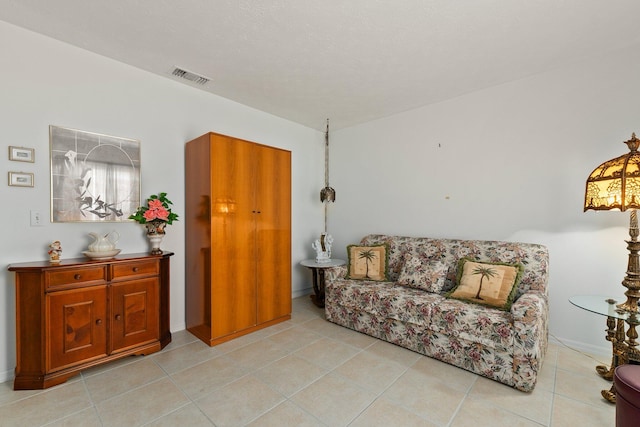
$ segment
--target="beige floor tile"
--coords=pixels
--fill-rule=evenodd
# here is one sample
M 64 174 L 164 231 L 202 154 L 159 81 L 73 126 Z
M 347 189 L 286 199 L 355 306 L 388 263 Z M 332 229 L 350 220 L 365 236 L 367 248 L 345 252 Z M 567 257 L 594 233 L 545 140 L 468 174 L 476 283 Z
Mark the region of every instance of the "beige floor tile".
M 161 351 L 168 351 L 187 344 L 192 342 L 199 341 L 201 342 L 196 336 L 192 335 L 189 331 L 185 330 L 175 332 L 171 332 L 172 338 L 171 342 Z
M 521 427 L 540 427 L 540 424 L 512 413 L 501 408 L 496 407 L 484 400 L 475 399 L 470 397 L 464 401 L 459 410 L 455 415 L 450 427 L 494 427 L 498 426 Z M 571 426 L 575 424 L 566 424 L 565 427 Z
M 451 420 L 461 402 L 466 398 L 466 392 L 461 390 L 459 385 L 453 386 L 446 381 L 442 381 L 419 370 L 409 369 L 381 395 L 399 405 L 436 424 L 445 425 Z
M 333 372 L 339 374 L 360 385 L 364 388 L 376 394 L 382 393 L 386 389 L 407 370 L 407 367 L 403 366 L 388 359 L 380 357 L 368 352 L 361 352 L 341 365 L 336 368 Z
M 361 350 L 341 342 L 327 338 L 323 338 L 293 353 L 294 354 L 319 366 L 329 370 L 333 369 L 352 357 Z
M 565 347 L 558 347 L 557 368 L 567 371 L 573 372 L 584 375 L 596 373 L 595 369 L 597 365 L 601 365 L 610 366 L 611 361 L 611 357 L 600 357 L 581 352 Z
M 288 353 L 295 351 L 322 338 L 322 336 L 308 329 L 296 326 L 269 336 L 267 339 L 275 344 Z
M 327 369 L 322 368 L 295 355 L 289 355 L 268 365 L 253 374 L 282 394 L 289 397 L 318 379 L 327 373 Z
M 595 373 L 587 375 L 578 374 L 573 372 L 558 369 L 556 373 L 556 384 L 555 393 L 581 402 L 598 406 L 609 404 L 603 398 L 601 394 L 601 390 L 607 390 L 611 388 L 612 383 L 602 378 Z
M 367 347 L 365 351 L 393 361 L 403 366 L 409 367 L 416 363 L 419 358 L 425 357 L 420 354 L 402 347 L 380 340 L 376 340 L 371 346 Z
M 180 427 L 184 426 L 193 427 L 209 427 L 214 425 L 198 407 L 194 403 L 190 403 L 168 414 L 163 416 L 148 424 L 149 427 Z
M 376 395 L 337 375 L 329 373 L 296 394 L 291 399 L 291 401 L 330 426 L 346 426 L 375 400 Z
M 174 385 L 169 378 L 163 378 L 155 382 L 135 389 L 95 405 L 104 427 L 136 426 L 150 422 L 185 405 L 190 402 L 186 396 Z
M 225 354 L 229 352 L 234 351 L 247 345 L 258 341 L 264 337 L 258 334 L 259 331 L 253 333 L 241 336 L 226 342 L 213 346 L 220 352 Z
M 91 368 L 85 369 L 81 371 L 81 376 L 86 379 L 92 376 L 99 375 L 104 373 L 130 364 L 137 363 L 146 358 L 146 356 L 130 356 L 118 359 L 105 364 L 99 365 Z M 72 377 L 75 379 L 76 377 Z
M 91 401 L 82 381 L 78 381 L 73 383 L 60 385 L 46 390 L 33 396 L 0 406 L 0 424 L 4 427 L 11 427 L 40 426 L 50 421 L 57 420 L 69 415 L 91 407 Z
M 469 394 L 473 398 L 487 403 L 544 425 L 548 425 L 550 420 L 553 400 L 553 393 L 536 387 L 531 393 L 526 393 L 507 386 L 498 382 L 484 378 L 478 378 L 474 384 Z
M 294 324 L 302 324 L 312 320 L 320 318 L 324 319 L 323 314 L 322 316 L 318 313 L 308 310 L 303 309 L 292 312 L 292 316 L 290 321 Z
M 585 403 L 561 396 L 556 396 L 554 402 L 551 427 L 577 426 L 582 427 L 615 427 L 615 405 L 604 402 L 598 405 Z
M 92 407 L 70 415 L 62 419 L 46 425 L 49 427 L 75 427 L 79 426 L 86 427 L 102 427 L 103 425 L 98 415 L 95 407 Z M 2 425 L 1 421 L 0 425 Z
M 264 414 L 285 400 L 284 396 L 272 389 L 253 375 L 248 375 L 209 394 L 199 399 L 195 403 L 217 427 L 244 425 Z
M 326 426 L 314 417 L 289 401 L 285 401 L 270 411 L 248 424 L 249 427 L 280 427 L 284 426 L 307 427 L 321 427 Z
M 248 371 L 252 371 L 260 368 L 287 355 L 289 352 L 284 349 L 275 343 L 267 339 L 263 339 L 231 352 L 227 353 L 226 356 L 233 360 L 238 365 L 244 368 Z
M 321 318 L 315 318 L 301 324 L 300 326 L 311 330 L 322 336 L 329 337 L 336 334 L 341 329 L 345 329 L 340 326 L 327 321 Z
M 412 427 L 435 427 L 439 424 L 434 424 L 422 418 L 406 409 L 383 398 L 379 398 L 360 415 L 349 427 L 389 427 L 393 426 Z
M 556 366 L 545 359 L 545 360 L 541 369 L 538 373 L 538 376 L 535 388 L 537 390 L 541 389 L 552 392 L 555 388 L 556 374 Z
M 171 377 L 178 387 L 182 390 L 192 399 L 197 399 L 221 387 L 234 381 L 247 374 L 247 370 L 239 366 L 226 356 L 220 356 L 171 375 Z
M 219 350 L 204 343 L 198 340 L 173 349 L 168 351 L 162 351 L 151 356 L 154 361 L 166 372 L 170 374 L 183 370 L 218 356 L 222 354 Z
M 88 377 L 85 381 L 88 390 L 94 403 L 98 403 L 137 387 L 144 385 L 166 376 L 162 369 L 150 358 L 144 358 L 137 362 L 129 364 L 95 375 Z
M 334 325 L 337 327 L 328 331 L 327 336 L 332 339 L 344 342 L 354 347 L 364 349 L 369 347 L 379 340 L 375 338 L 365 334 L 337 325 Z
M 0 406 L 16 401 L 27 398 L 36 394 L 44 392 L 41 390 L 13 390 L 13 380 L 0 383 Z
M 428 357 L 421 357 L 410 368 L 408 374 L 410 377 L 412 371 L 420 374 L 432 380 L 438 380 L 446 384 L 450 387 L 464 392 L 468 391 L 478 377 L 478 376 L 466 370 Z

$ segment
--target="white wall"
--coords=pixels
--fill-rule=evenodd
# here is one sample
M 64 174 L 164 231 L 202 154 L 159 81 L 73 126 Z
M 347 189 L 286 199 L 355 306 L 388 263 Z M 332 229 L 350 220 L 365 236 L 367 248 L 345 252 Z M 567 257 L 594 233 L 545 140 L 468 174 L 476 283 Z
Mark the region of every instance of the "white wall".
M 176 214 L 184 213 L 184 143 L 211 130 L 292 151 L 292 245 L 293 295 L 297 296 L 310 292 L 310 273 L 298 264 L 300 260 L 314 256 L 310 244 L 323 229 L 323 210 L 317 195 L 324 181 L 323 161 L 324 137 L 322 133 L 198 90 L 4 23 L 0 21 L 0 47 L 3 65 L 0 69 L 0 140 L 5 154 L 0 157 L 1 172 L 6 177 L 9 170 L 35 173 L 35 188 L 22 188 L 0 185 L 2 243 L 0 250 L 0 316 L 0 382 L 12 378 L 15 365 L 15 296 L 13 274 L 6 270 L 7 264 L 47 259 L 47 245 L 54 240 L 61 240 L 63 247 L 63 258 L 79 257 L 91 241 L 88 232 L 106 232 L 115 228 L 122 237 L 118 245 L 123 253 L 144 252 L 149 248 L 140 225 L 133 223 L 46 223 L 41 227 L 30 227 L 29 212 L 36 209 L 49 217 L 49 124 L 141 140 L 142 162 L 142 197 L 164 191 L 173 202 Z M 184 223 L 179 221 L 169 227 L 161 248 L 175 252 L 171 266 L 171 327 L 173 331 L 184 329 Z M 36 149 L 35 163 L 9 162 L 7 146 L 23 146 Z
M 550 330 L 553 335 L 583 349 L 606 353 L 610 347 L 604 339 L 605 318 L 578 309 L 567 301 L 573 295 L 610 294 L 621 299 L 624 289 L 620 283 L 624 276 L 627 261 L 628 213 L 612 212 L 582 212 L 586 177 L 601 163 L 629 151 L 623 142 L 640 130 L 640 57 L 632 49 L 588 60 L 546 73 L 332 133 L 331 144 L 331 183 L 337 192 L 337 202 L 330 208 L 329 231 L 334 237 L 335 257 L 345 257 L 345 245 L 359 241 L 364 234 L 379 233 L 419 236 L 524 241 L 546 244 L 550 251 Z

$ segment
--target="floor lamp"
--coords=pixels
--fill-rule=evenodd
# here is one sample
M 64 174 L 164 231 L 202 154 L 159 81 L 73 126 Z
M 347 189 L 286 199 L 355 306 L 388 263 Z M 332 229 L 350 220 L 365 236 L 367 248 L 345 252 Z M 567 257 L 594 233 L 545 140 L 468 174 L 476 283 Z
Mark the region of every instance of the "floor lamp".
M 631 139 L 625 142 L 631 152 L 600 164 L 589 176 L 586 183 L 584 210 L 609 210 L 630 211 L 630 225 L 629 232 L 630 238 L 627 242 L 627 248 L 629 252 L 626 276 L 621 284 L 627 288 L 625 294 L 627 299 L 624 303 L 617 305 L 618 309 L 633 313 L 638 313 L 638 301 L 640 297 L 640 248 L 638 222 L 636 210 L 640 208 L 640 155 L 638 151 L 640 141 L 633 132 Z

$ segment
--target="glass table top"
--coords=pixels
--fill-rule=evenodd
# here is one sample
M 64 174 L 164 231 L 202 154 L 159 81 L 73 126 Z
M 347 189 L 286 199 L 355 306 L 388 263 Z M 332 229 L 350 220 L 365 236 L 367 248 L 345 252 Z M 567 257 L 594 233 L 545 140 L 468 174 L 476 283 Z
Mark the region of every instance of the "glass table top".
M 577 307 L 601 315 L 626 320 L 632 316 L 637 319 L 639 313 L 632 313 L 618 309 L 617 305 L 625 302 L 627 298 L 615 298 L 608 296 L 600 296 L 589 295 L 585 296 L 574 296 L 568 299 L 570 302 Z

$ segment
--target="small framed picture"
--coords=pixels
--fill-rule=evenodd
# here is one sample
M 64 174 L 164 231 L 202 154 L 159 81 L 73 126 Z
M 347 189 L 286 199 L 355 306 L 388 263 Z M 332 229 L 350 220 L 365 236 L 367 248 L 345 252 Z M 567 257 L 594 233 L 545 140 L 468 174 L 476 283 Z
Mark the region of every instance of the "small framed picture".
M 33 163 L 35 159 L 35 150 L 32 148 L 19 147 L 13 146 L 9 146 L 9 160 L 14 161 L 30 162 Z
M 16 172 L 9 172 L 9 186 L 30 187 L 34 187 L 34 173 Z

